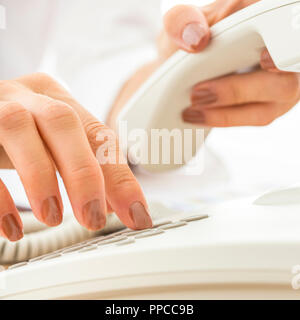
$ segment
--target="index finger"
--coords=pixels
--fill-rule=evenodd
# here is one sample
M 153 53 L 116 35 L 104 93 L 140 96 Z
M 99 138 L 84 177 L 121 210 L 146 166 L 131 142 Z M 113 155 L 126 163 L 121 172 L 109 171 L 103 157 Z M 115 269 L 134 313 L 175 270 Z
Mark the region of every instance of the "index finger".
M 141 188 L 138 182 L 125 161 L 118 161 L 118 159 L 122 159 L 121 151 L 118 148 L 117 139 L 113 138 L 116 144 L 111 148 L 115 148 L 115 152 L 117 161 L 113 163 L 101 164 L 101 168 L 104 177 L 107 201 L 123 223 L 127 226 L 133 229 L 142 229 L 152 227 L 152 221 L 148 210 L 148 206 Z M 46 75 L 41 74 L 37 74 L 36 77 L 24 77 L 19 79 L 20 82 L 29 87 L 36 92 L 48 96 L 53 99 L 61 101 L 66 103 L 74 109 L 78 115 L 83 125 L 92 150 L 96 154 L 99 148 L 103 145 L 103 141 L 97 139 L 99 133 L 104 133 L 109 138 L 115 136 L 110 128 L 101 123 L 78 103 L 63 87 Z

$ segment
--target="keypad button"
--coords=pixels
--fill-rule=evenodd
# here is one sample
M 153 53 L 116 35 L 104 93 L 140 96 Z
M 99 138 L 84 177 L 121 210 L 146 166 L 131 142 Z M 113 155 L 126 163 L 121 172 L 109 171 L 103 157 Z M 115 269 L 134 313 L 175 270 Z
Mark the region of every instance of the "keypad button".
M 49 255 L 43 258 L 42 261 L 50 260 L 53 259 L 57 258 L 61 256 L 61 253 L 57 253 L 55 254 Z
M 172 229 L 180 227 L 187 225 L 187 223 L 183 221 L 179 221 L 181 222 L 174 222 L 170 224 L 169 224 L 159 227 L 159 229 L 165 230 Z
M 102 246 L 114 243 L 125 240 L 128 238 L 125 236 L 117 236 L 115 237 L 114 237 L 110 239 L 106 239 L 97 243 L 99 245 L 97 246 Z
M 61 252 L 62 254 L 66 254 L 75 252 L 83 248 L 83 247 L 87 247 L 86 246 L 85 244 L 80 244 L 82 245 L 79 245 L 66 249 Z
M 41 256 L 40 256 L 30 259 L 29 262 L 30 263 L 36 262 L 41 260 L 49 255 L 50 254 L 46 254 Z
M 45 259 L 46 258 L 55 254 L 61 254 L 63 250 L 64 252 L 65 250 L 73 248 L 75 245 L 73 245 L 68 247 L 67 247 L 59 249 L 60 250 L 56 250 L 47 254 L 45 254 L 28 260 L 30 261 L 27 262 L 32 263 L 37 262 Z M 76 245 L 77 247 L 78 245 L 78 244 Z
M 208 218 L 209 216 L 207 214 L 203 214 L 201 215 L 196 215 L 181 219 L 180 221 L 189 222 L 196 221 Z
M 29 263 L 25 262 L 20 262 L 22 263 L 18 263 L 13 265 L 8 268 L 9 270 L 14 269 L 25 266 Z
M 101 237 L 92 238 L 83 242 L 82 244 L 89 245 L 91 245 L 97 242 L 98 241 L 99 241 L 105 237 L 103 236 L 99 236 Z
M 146 233 L 136 235 L 135 238 L 136 239 L 146 238 L 150 237 L 164 233 L 164 230 L 156 229 L 158 230 L 152 230 Z
M 42 259 L 39 255 L 39 257 L 36 257 L 29 260 L 28 262 L 31 263 L 41 260 Z
M 153 227 L 156 228 L 160 227 L 164 225 L 166 225 L 172 223 L 172 221 L 170 220 L 164 220 L 166 221 L 162 221 L 155 223 L 154 223 Z
M 116 245 L 118 246 L 122 246 L 134 243 L 135 241 L 136 240 L 132 237 L 128 238 L 127 239 L 117 243 Z
M 99 237 L 92 240 L 90 240 L 83 245 L 91 245 L 96 244 L 101 241 L 105 239 L 105 237 Z
M 92 245 L 86 246 L 78 251 L 80 253 L 82 253 L 92 251 L 98 249 L 98 246 L 94 244 L 95 245 Z
M 145 230 L 141 230 L 131 231 L 126 233 L 123 235 L 130 236 L 134 236 L 140 234 L 142 234 L 149 231 L 150 230 L 152 229 L 143 229 Z
M 117 236 L 125 234 L 128 232 L 133 231 L 130 229 L 127 228 L 123 229 L 112 234 L 115 236 Z

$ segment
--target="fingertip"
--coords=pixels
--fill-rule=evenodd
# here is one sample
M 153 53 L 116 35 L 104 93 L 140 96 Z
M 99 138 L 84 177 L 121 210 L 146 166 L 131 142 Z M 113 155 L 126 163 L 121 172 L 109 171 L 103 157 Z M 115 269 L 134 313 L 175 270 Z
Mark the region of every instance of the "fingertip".
M 84 206 L 81 213 L 82 217 L 82 222 L 81 224 L 89 230 L 93 231 L 97 231 L 102 229 L 105 227 L 106 223 L 106 204 L 104 207 L 101 201 L 99 199 L 95 199 L 95 200 L 90 201 L 84 205 Z
M 180 48 L 188 52 L 194 53 L 198 52 L 202 50 L 206 47 L 209 42 L 210 38 L 210 30 L 206 19 L 203 13 L 200 8 L 194 6 L 186 5 L 178 5 L 167 12 L 164 18 L 164 22 L 165 28 L 167 33 Z
M 151 228 L 153 227 L 153 224 L 150 212 L 146 201 L 143 196 L 139 197 L 139 193 L 132 192 L 127 199 L 123 198 L 122 200 L 120 197 L 119 202 L 115 203 L 114 210 L 117 215 L 123 223 L 125 225 L 129 228 L 135 230 L 139 230 Z
M 152 223 L 147 204 L 143 191 L 138 181 L 127 164 L 120 164 L 112 166 L 103 166 L 102 168 L 106 183 L 106 199 L 110 206 L 125 226 L 131 229 L 144 229 L 149 227 Z M 140 202 L 140 205 L 136 204 Z
M 208 44 L 210 39 L 210 30 L 204 27 L 203 24 L 197 22 L 193 22 L 185 26 L 183 30 L 181 38 L 183 42 L 183 44 L 182 48 L 189 52 L 194 53 L 202 51 Z
M 63 220 L 63 209 L 62 205 L 59 200 L 58 197 L 53 196 L 48 198 L 43 202 L 41 211 L 42 213 L 42 220 L 47 226 L 51 227 L 55 227 L 61 224 Z
M 90 231 L 95 231 L 93 232 L 101 230 L 106 226 L 106 217 L 104 216 L 103 215 L 99 221 L 99 218 L 97 223 L 95 223 L 87 225 L 83 226 Z
M 145 229 L 152 228 L 153 225 L 151 216 L 146 205 L 141 202 L 137 201 L 137 202 L 132 203 L 129 209 L 129 214 L 135 229 L 139 230 L 141 229 Z
M 195 124 L 202 125 L 205 123 L 205 115 L 202 109 L 200 108 L 199 108 L 191 106 L 182 111 L 182 118 L 184 122 Z
M 143 229 L 152 228 L 152 220 L 146 200 L 140 187 L 137 182 L 133 183 L 129 183 L 126 187 L 126 185 L 120 185 L 116 191 L 110 194 L 110 202 L 111 206 L 116 214 L 120 219 L 124 225 L 131 229 L 135 230 L 139 230 Z
M 23 238 L 24 235 L 23 230 L 23 226 L 20 218 L 11 212 L 10 214 L 3 215 L 0 220 L 0 227 L 2 236 L 3 236 L 7 239 L 12 242 L 14 242 L 18 241 Z

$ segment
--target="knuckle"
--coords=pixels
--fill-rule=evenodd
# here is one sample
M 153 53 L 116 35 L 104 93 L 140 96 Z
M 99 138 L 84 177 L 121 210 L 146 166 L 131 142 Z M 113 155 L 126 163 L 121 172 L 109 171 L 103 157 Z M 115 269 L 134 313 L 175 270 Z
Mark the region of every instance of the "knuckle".
M 75 127 L 78 125 L 79 121 L 78 115 L 76 113 L 71 107 L 66 104 L 61 102 L 52 101 L 43 106 L 41 113 L 42 117 L 46 120 L 49 125 L 58 128 L 62 128 L 66 129 Z
M 99 179 L 100 175 L 100 168 L 96 161 L 93 163 L 94 162 L 78 164 L 71 169 L 71 176 L 73 180 L 81 182 L 84 181 L 95 181 L 95 179 Z
M 8 103 L 0 109 L 0 124 L 1 130 L 10 131 L 20 130 L 32 124 L 33 120 L 31 113 L 29 111 L 19 104 L 14 102 L 9 102 L 11 103 Z
M 91 122 L 86 123 L 88 124 L 84 124 L 84 128 L 89 140 L 94 140 L 96 141 L 98 133 L 102 130 L 105 130 L 106 128 L 107 127 L 103 124 L 97 121 L 93 121 Z
M 116 166 L 112 167 L 110 174 L 111 185 L 112 191 L 116 191 L 121 188 L 125 188 L 129 190 L 134 190 L 134 187 L 136 187 L 136 181 L 132 173 L 124 166 L 125 167 Z
M 50 83 L 54 81 L 52 78 L 52 77 L 45 73 L 41 72 L 35 72 L 37 73 L 33 73 L 32 76 L 35 80 L 36 81 L 42 83 L 40 84 Z
M 39 72 L 31 74 L 28 78 L 27 76 L 26 81 L 28 85 L 29 83 L 29 86 L 34 92 L 43 94 L 48 92 L 53 90 L 55 87 L 56 82 L 52 77 L 45 73 Z
M 99 147 L 105 143 L 112 151 L 112 148 L 116 148 L 116 136 L 113 130 L 109 128 L 103 124 L 97 121 L 93 121 L 84 125 L 84 128 L 90 144 L 93 151 L 96 152 Z
M 26 170 L 24 170 L 23 175 L 32 181 L 41 181 L 46 179 L 47 181 L 50 177 L 54 178 L 55 176 L 55 171 L 53 166 L 50 161 L 38 159 L 30 159 L 26 164 Z

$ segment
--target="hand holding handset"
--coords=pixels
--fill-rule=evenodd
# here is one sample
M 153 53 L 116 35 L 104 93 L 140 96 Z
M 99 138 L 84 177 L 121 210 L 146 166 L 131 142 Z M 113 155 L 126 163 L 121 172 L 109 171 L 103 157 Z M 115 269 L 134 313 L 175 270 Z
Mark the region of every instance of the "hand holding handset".
M 199 127 L 183 122 L 181 116 L 182 110 L 190 104 L 190 88 L 197 83 L 252 67 L 259 64 L 262 50 L 266 46 L 278 69 L 283 71 L 300 72 L 300 0 L 262 0 L 228 17 L 215 25 L 211 29 L 212 36 L 211 43 L 203 52 L 196 54 L 188 54 L 182 51 L 178 52 L 162 65 L 145 84 L 141 87 L 124 108 L 119 117 L 119 121 L 126 121 L 128 133 L 135 129 L 146 129 L 150 138 L 152 129 L 167 129 L 171 134 L 174 129 L 182 134 L 181 147 L 170 145 L 170 163 L 162 164 L 151 163 L 151 159 L 160 159 L 162 150 L 166 148 L 162 141 L 151 147 L 151 138 L 148 142 L 148 163 L 141 163 L 142 167 L 151 172 L 160 172 L 175 169 L 187 163 L 197 152 L 203 143 L 203 139 L 199 138 Z M 184 129 L 192 129 L 192 139 L 185 139 Z M 204 128 L 205 132 L 204 138 L 208 133 L 210 128 Z M 182 163 L 176 163 L 175 159 L 182 159 Z M 183 150 L 189 150 L 182 156 Z M 129 153 L 131 146 L 129 142 Z

